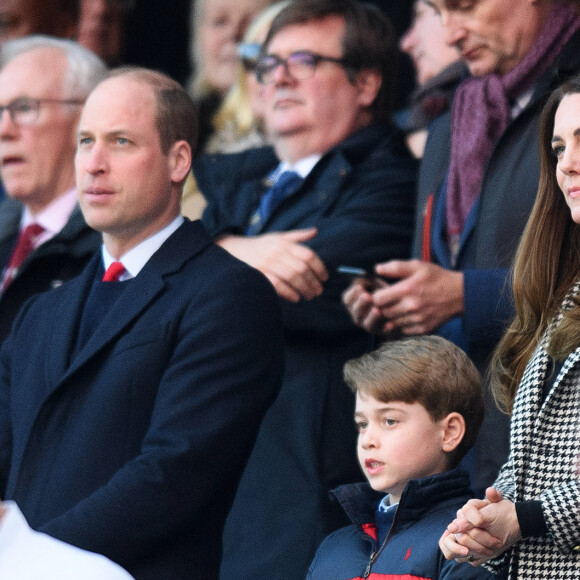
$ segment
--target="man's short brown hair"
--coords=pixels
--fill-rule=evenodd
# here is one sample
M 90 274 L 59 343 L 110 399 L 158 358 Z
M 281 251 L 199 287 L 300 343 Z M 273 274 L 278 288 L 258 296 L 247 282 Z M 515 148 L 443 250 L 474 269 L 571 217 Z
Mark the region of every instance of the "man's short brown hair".
M 193 101 L 180 84 L 166 75 L 160 72 L 141 67 L 123 66 L 112 70 L 107 78 L 126 76 L 151 87 L 154 93 L 156 104 L 156 124 L 159 135 L 162 152 L 167 155 L 173 144 L 178 141 L 183 140 L 190 144 L 191 149 L 195 152 L 198 135 L 198 125 L 197 112 Z
M 475 442 L 484 414 L 484 408 L 480 376 L 474 364 L 460 348 L 443 338 L 436 336 L 419 336 L 384 343 L 376 350 L 346 363 L 344 367 L 344 379 L 354 393 L 359 391 L 384 403 L 396 401 L 421 404 L 435 422 L 454 412 L 461 414 L 465 421 L 466 432 L 460 444 L 450 455 L 449 467 L 455 467 Z

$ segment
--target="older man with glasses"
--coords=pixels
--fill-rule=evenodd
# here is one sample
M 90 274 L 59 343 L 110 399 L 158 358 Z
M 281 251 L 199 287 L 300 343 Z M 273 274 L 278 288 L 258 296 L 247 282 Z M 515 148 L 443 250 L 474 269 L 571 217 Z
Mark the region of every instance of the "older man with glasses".
M 7 41 L 0 50 L 0 175 L 8 196 L 0 206 L 0 343 L 4 340 L 21 305 L 32 295 L 49 289 L 78 274 L 99 246 L 100 236 L 87 226 L 78 207 L 74 179 L 75 131 L 82 105 L 90 91 L 105 75 L 106 67 L 97 57 L 72 41 L 39 36 Z
M 328 491 L 338 484 L 361 479 L 355 455 L 356 434 L 352 420 L 353 400 L 341 377 L 344 361 L 367 350 L 369 340 L 350 320 L 339 298 L 349 278 L 336 272 L 339 265 L 368 268 L 384 250 L 392 256 L 409 256 L 414 208 L 415 161 L 410 157 L 400 133 L 389 123 L 396 45 L 392 27 L 379 10 L 352 0 L 294 0 L 275 18 L 254 69 L 262 86 L 265 128 L 274 146 L 240 154 L 202 157 L 194 162 L 194 174 L 209 204 L 202 219 L 222 248 L 265 273 L 278 293 L 285 316 L 286 370 L 281 394 L 265 418 L 226 526 L 222 578 L 303 578 L 320 540 L 344 521 L 329 499 Z

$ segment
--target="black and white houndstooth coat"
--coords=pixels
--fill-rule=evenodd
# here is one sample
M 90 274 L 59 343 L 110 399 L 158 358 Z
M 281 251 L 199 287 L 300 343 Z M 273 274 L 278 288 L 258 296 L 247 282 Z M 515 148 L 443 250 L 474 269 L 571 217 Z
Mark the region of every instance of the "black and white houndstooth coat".
M 552 323 L 529 361 L 517 391 L 511 420 L 510 439 L 510 457 L 503 467 L 494 485 L 508 499 L 513 501 L 540 500 L 549 533 L 545 536 L 524 539 L 497 560 L 488 563 L 488 567 L 497 569 L 509 561 L 510 579 L 543 580 L 554 578 L 561 580 L 580 578 L 580 447 L 579 443 L 580 425 L 579 407 L 580 377 L 580 345 L 565 361 L 546 399 L 542 402 L 542 386 L 549 374 L 551 366 L 545 347 L 552 330 L 562 318 L 561 312 Z M 580 283 L 576 283 L 564 301 L 563 308 L 571 308 L 570 296 L 578 291 Z

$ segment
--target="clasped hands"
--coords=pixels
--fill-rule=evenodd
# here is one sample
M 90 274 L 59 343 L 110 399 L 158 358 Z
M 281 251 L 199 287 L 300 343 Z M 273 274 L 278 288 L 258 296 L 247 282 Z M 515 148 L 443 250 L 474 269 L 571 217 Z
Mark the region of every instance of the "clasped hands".
M 514 503 L 504 499 L 501 493 L 493 488 L 487 488 L 485 499 L 473 499 L 466 503 L 457 513 L 457 518 L 449 524 L 439 541 L 439 545 L 445 557 L 449 560 L 454 559 L 459 562 L 468 562 L 474 566 L 478 566 L 487 561 L 498 556 L 521 539 L 521 534 Z
M 369 332 L 376 333 L 388 333 L 398 328 L 406 335 L 415 335 L 429 333 L 451 318 L 462 314 L 464 306 L 463 293 L 463 273 L 445 269 L 435 264 L 418 260 L 393 260 L 375 266 L 376 273 L 385 278 L 396 280 L 392 283 L 385 283 L 372 291 L 368 289 L 363 280 L 355 280 L 343 295 L 343 301 L 355 323 Z

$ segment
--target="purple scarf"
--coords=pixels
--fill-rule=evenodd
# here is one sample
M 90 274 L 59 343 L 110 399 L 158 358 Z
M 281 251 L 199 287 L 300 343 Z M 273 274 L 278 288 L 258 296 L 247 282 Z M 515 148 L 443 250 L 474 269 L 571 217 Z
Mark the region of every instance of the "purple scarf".
M 552 64 L 566 43 L 580 26 L 580 16 L 575 5 L 556 1 L 537 40 L 518 65 L 503 76 L 491 74 L 478 78 L 474 77 L 463 82 L 457 90 L 452 105 L 452 122 L 451 155 L 447 189 L 447 236 L 453 264 L 456 258 L 461 234 L 468 214 L 480 193 L 484 172 L 493 148 L 511 120 L 511 102 L 531 87 Z

